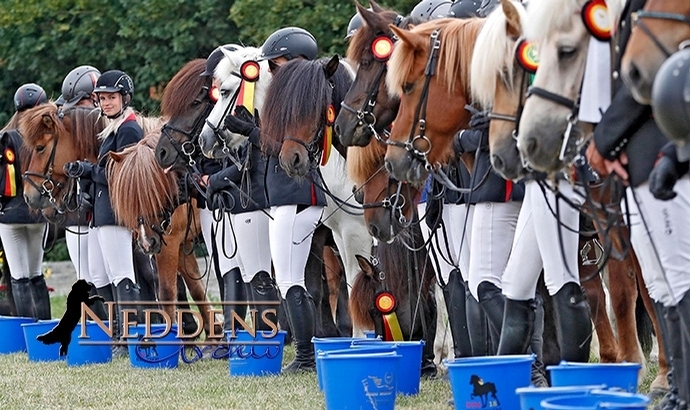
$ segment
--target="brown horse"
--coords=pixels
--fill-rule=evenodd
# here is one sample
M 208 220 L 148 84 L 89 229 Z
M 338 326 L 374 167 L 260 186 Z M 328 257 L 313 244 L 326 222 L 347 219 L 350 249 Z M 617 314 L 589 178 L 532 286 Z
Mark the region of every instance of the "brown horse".
M 659 0 L 648 0 L 645 4 L 644 9 L 636 13 L 633 18 L 635 26 L 626 47 L 622 61 L 621 74 L 636 100 L 642 104 L 650 104 L 652 85 L 659 69 L 666 58 L 679 49 L 682 43 L 686 43 L 690 37 L 690 3 L 683 1 Z
M 132 231 L 140 246 L 146 253 L 155 255 L 160 282 L 159 299 L 165 301 L 176 301 L 177 271 L 181 274 L 199 308 L 203 318 L 203 325 L 207 338 L 211 335 L 211 311 L 193 250 L 193 241 L 201 231 L 199 223 L 199 212 L 194 201 L 178 205 L 177 189 L 177 176 L 173 173 L 164 173 L 157 163 L 154 150 L 160 134 L 151 132 L 142 141 L 118 153 L 111 153 L 107 168 L 111 201 L 118 223 Z M 167 304 L 162 307 L 174 321 L 176 317 L 173 305 Z
M 485 106 L 492 107 L 489 142 L 493 167 L 506 178 L 517 179 L 525 175 L 515 136 L 520 107 L 524 104 L 525 90 L 529 83 L 529 73 L 516 63 L 517 39 L 521 37 L 525 11 L 515 3 L 502 1 L 503 15 L 490 21 L 495 27 L 489 27 L 477 40 L 471 71 L 473 96 Z M 642 279 L 639 264 L 631 249 L 622 261 L 614 257 L 609 258 L 607 267 L 611 284 L 609 289 L 618 332 L 618 341 L 613 332 L 606 309 L 606 302 L 601 278 L 597 273 L 597 265 L 590 262 L 598 259 L 592 239 L 581 239 L 580 245 L 581 253 L 580 278 L 587 295 L 600 344 L 601 362 L 642 362 L 636 326 L 635 306 L 639 290 L 654 325 L 656 334 L 660 335 L 655 313 Z M 607 220 L 601 208 L 591 209 L 587 212 L 596 212 L 595 222 L 601 243 L 611 243 L 619 255 L 623 254 L 624 240 L 628 235 L 627 229 L 609 230 L 598 222 Z M 612 193 L 604 190 L 600 187 L 593 187 L 590 191 L 593 200 L 620 214 L 620 205 L 612 202 Z M 668 370 L 665 357 L 660 347 L 658 374 L 651 387 L 666 387 L 666 374 Z M 493 46 L 493 53 L 482 52 L 489 43 Z M 616 219 L 613 223 L 622 224 L 622 219 Z M 590 261 L 583 266 L 582 261 Z M 657 337 L 661 347 L 661 338 Z
M 391 132 L 386 155 L 386 166 L 396 179 L 420 184 L 428 177 L 429 170 L 441 164 L 446 164 L 452 155 L 451 143 L 454 136 L 460 129 L 468 128 L 470 114 L 464 107 L 470 100 L 469 70 L 474 42 L 484 23 L 484 19 L 472 18 L 468 19 L 443 19 L 429 21 L 406 31 L 391 25 L 392 30 L 399 39 L 388 64 L 387 85 L 389 93 L 400 96 L 400 106 Z

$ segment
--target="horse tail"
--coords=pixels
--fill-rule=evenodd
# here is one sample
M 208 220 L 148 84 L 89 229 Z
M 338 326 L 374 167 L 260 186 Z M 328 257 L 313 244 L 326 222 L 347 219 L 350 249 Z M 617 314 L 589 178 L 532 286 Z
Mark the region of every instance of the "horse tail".
M 356 277 L 350 293 L 348 305 L 353 325 L 361 329 L 375 329 L 374 318 L 371 313 L 370 308 L 374 306 L 377 289 L 374 279 L 363 272 L 359 272 Z

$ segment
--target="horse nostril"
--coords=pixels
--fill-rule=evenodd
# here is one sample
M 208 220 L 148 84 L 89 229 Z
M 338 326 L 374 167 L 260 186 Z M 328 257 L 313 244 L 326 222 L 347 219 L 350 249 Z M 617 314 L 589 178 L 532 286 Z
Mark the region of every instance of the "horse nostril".
M 378 227 L 374 224 L 369 224 L 369 230 L 370 234 L 374 237 L 378 237 L 379 235 L 379 231 Z
M 334 126 L 334 132 L 338 135 L 340 135 L 340 127 L 338 123 L 337 122 Z
M 160 148 L 158 151 L 158 159 L 160 163 L 163 163 L 167 157 L 167 152 L 164 148 Z
M 393 167 L 391 163 L 387 160 L 385 160 L 385 167 L 386 171 L 390 174 L 393 174 Z
M 634 84 L 637 84 L 641 79 L 642 78 L 641 73 L 639 69 L 634 62 L 629 65 L 630 66 L 628 70 L 628 77 L 630 81 Z
M 300 155 L 297 153 L 296 153 L 293 158 L 293 162 L 292 164 L 295 169 L 300 165 L 301 159 Z
M 529 138 L 527 139 L 526 150 L 527 155 L 531 155 L 535 153 L 537 149 L 537 140 L 534 138 Z
M 500 156 L 496 155 L 492 155 L 491 158 L 492 166 L 498 171 L 502 171 L 505 165 L 503 160 L 502 160 Z

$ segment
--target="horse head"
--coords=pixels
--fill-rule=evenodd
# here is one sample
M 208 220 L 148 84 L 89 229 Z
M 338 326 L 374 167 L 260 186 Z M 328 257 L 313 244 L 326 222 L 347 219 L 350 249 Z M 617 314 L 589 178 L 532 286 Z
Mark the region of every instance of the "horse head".
M 690 3 L 682 1 L 647 0 L 643 9 L 633 14 L 633 24 L 637 26 L 632 32 L 626 47 L 621 64 L 621 76 L 637 101 L 643 104 L 650 104 L 652 85 L 659 69 L 664 61 L 678 49 L 688 45 L 690 38 Z
M 292 177 L 304 177 L 318 162 L 323 152 L 328 150 L 333 146 L 344 154 L 344 150 L 337 140 L 332 139 L 331 128 L 340 109 L 340 102 L 352 83 L 353 75 L 350 68 L 336 56 L 314 61 L 294 59 L 282 65 L 274 76 L 267 92 L 265 111 L 261 121 L 261 139 L 262 149 L 268 153 L 279 157 L 281 167 Z
M 218 100 L 208 116 L 199 136 L 199 144 L 204 155 L 210 158 L 222 158 L 228 156 L 232 150 L 238 147 L 248 137 L 228 132 L 224 126 L 224 120 L 227 115 L 232 115 L 236 105 L 244 105 L 250 108 L 253 106 L 259 113 L 263 115 L 263 107 L 268 87 L 272 80 L 267 61 L 255 62 L 262 51 L 254 47 L 239 47 L 233 51 L 221 48 L 224 56 L 216 68 L 214 75 L 220 84 Z M 246 71 L 242 68 L 252 68 Z
M 592 27 L 583 16 L 587 16 L 590 12 L 596 15 L 591 19 L 603 27 L 604 22 L 611 19 L 604 8 L 598 8 L 605 3 L 588 3 L 584 0 L 536 0 L 530 4 L 524 26 L 526 37 L 531 41 L 535 41 L 539 51 L 539 66 L 526 100 L 520 121 L 518 133 L 518 147 L 521 153 L 536 170 L 553 173 L 569 167 L 592 130 L 592 124 L 583 122 L 578 119 L 584 74 L 590 43 L 594 38 Z M 595 7 L 589 11 L 585 7 Z
M 521 109 L 524 104 L 524 96 L 530 80 L 531 74 L 528 70 L 526 58 L 532 57 L 533 49 L 525 49 L 532 44 L 518 40 L 522 35 L 522 25 L 527 13 L 521 3 L 507 0 L 502 0 L 502 7 L 497 8 L 488 16 L 475 44 L 471 67 L 472 91 L 473 99 L 485 107 L 491 107 L 490 117 L 489 144 L 492 166 L 504 179 L 517 180 L 526 174 L 517 146 L 517 125 Z M 486 53 L 487 49 L 492 49 L 492 53 Z
M 409 31 L 390 25 L 391 29 L 399 39 L 390 58 L 386 81 L 389 93 L 400 96 L 400 105 L 388 143 L 386 166 L 392 176 L 399 180 L 421 184 L 433 168 L 448 162 L 452 155 L 451 144 L 454 136 L 460 129 L 468 127 L 470 115 L 464 108 L 470 98 L 469 70 L 472 48 L 478 32 L 484 23 L 483 19 L 474 18 L 470 19 L 449 19 L 433 20 L 416 26 Z
M 106 125 L 97 110 L 81 107 L 74 107 L 61 112 L 53 102 L 27 110 L 22 116 L 19 126 L 25 149 L 29 150 L 28 162 L 23 165 L 23 189 L 25 202 L 33 209 L 45 210 L 48 214 L 66 212 L 71 204 L 64 203 L 69 197 L 68 183 L 68 179 L 63 170 L 65 163 L 85 159 L 95 163 L 100 143 L 96 136 Z
M 218 98 L 212 86 L 212 77 L 199 75 L 205 71 L 205 59 L 195 59 L 184 65 L 165 87 L 161 103 L 161 115 L 169 119 L 162 129 L 162 135 L 156 147 L 156 159 L 162 168 L 167 169 L 185 170 L 186 166 L 193 162 L 201 154 L 196 145 L 196 140 L 203 126 L 206 118 Z
M 342 109 L 336 120 L 335 130 L 344 146 L 366 146 L 374 134 L 379 138 L 391 124 L 398 110 L 399 102 L 397 96 L 388 94 L 385 83 L 388 60 L 393 49 L 394 35 L 388 24 L 394 24 L 399 27 L 409 28 L 410 18 L 403 18 L 397 11 L 381 9 L 376 3 L 372 2 L 372 11 L 355 2 L 358 12 L 364 23 L 357 31 L 350 40 L 347 52 L 347 59 L 358 64 L 355 78 L 342 103 Z
M 372 141 L 365 147 L 351 147 L 348 151 L 348 174 L 356 184 L 355 198 L 362 206 L 366 225 L 369 232 L 372 236 L 383 242 L 390 242 L 402 231 L 412 223 L 416 200 L 419 194 L 419 190 L 411 184 L 398 181 L 391 177 L 384 167 L 385 145 L 378 141 Z

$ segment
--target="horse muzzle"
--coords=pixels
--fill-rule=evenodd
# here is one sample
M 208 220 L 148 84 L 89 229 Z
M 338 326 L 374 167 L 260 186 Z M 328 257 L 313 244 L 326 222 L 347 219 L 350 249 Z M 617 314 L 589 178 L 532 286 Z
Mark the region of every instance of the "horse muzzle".
M 413 184 L 422 185 L 425 181 L 429 174 L 422 161 L 412 156 L 412 154 L 403 148 L 394 146 L 388 146 L 385 158 L 385 164 L 386 170 L 390 173 L 392 177 L 399 181 L 409 182 Z

